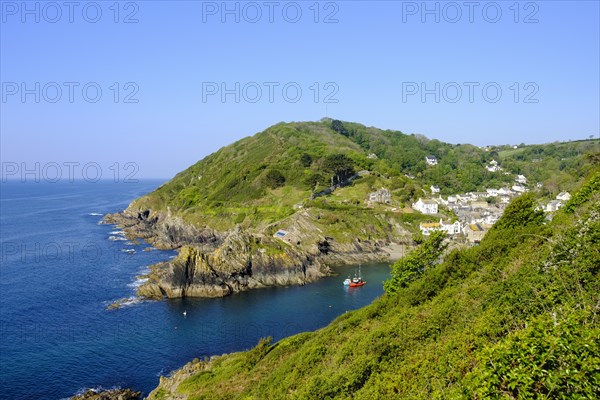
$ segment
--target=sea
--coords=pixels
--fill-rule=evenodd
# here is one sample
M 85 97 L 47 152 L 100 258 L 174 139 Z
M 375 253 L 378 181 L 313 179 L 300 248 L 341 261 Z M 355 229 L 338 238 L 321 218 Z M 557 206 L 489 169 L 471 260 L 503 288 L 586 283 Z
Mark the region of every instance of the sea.
M 250 291 L 216 299 L 178 299 L 158 301 L 140 301 L 135 298 L 135 290 L 150 265 L 173 258 L 176 251 L 148 250 L 149 244 L 130 242 L 116 226 L 101 223 L 103 215 L 125 209 L 132 200 L 157 188 L 164 181 L 140 180 L 136 182 L 88 181 L 60 182 L 30 182 L 10 181 L 0 184 L 0 399 L 64 399 L 89 389 L 131 388 L 147 394 L 159 384 L 159 376 L 168 374 L 193 359 L 245 350 L 255 346 L 260 338 L 270 336 L 276 341 L 297 333 L 319 329 L 343 313 L 367 305 L 383 293 L 382 282 L 389 277 L 389 266 L 385 264 L 362 264 L 362 275 L 368 284 L 359 288 L 343 287 L 343 279 L 354 273 L 356 266 L 339 267 L 334 270 L 339 274 L 304 286 L 279 287 Z M 128 299 L 121 309 L 108 310 L 107 306 L 120 299 Z

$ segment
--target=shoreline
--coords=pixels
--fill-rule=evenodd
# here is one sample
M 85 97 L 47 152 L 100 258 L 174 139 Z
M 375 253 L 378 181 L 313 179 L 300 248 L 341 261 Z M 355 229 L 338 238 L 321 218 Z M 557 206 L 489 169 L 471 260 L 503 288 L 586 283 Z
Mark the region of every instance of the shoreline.
M 340 243 L 320 232 L 316 236 L 310 226 L 305 232 L 297 232 L 294 238 L 298 242 L 285 241 L 257 232 L 243 229 L 239 227 L 227 232 L 219 232 L 206 228 L 198 228 L 185 223 L 179 218 L 147 210 L 130 210 L 131 206 L 125 211 L 104 216 L 103 223 L 116 225 L 130 241 L 141 239 L 158 249 L 178 251 L 177 257 L 150 266 L 150 272 L 138 278 L 146 279 L 137 289 L 135 297 L 141 300 L 160 300 L 166 298 L 198 297 L 203 298 L 218 298 L 244 291 L 277 286 L 281 287 L 308 284 L 332 274 L 331 267 L 351 265 L 373 262 L 393 262 L 402 257 L 409 245 L 401 242 L 393 242 L 387 238 Z M 120 299 L 109 305 L 106 309 L 115 309 L 132 299 Z

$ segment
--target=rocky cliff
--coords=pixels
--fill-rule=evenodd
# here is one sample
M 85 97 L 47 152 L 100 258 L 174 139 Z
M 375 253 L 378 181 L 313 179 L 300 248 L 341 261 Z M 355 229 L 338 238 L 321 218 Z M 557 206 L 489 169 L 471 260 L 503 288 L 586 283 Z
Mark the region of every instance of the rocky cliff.
M 106 216 L 105 222 L 119 225 L 131 239 L 140 238 L 161 249 L 180 249 L 176 259 L 152 266 L 147 281 L 138 288 L 138 295 L 145 298 L 210 297 L 220 297 L 245 290 L 274 286 L 301 285 L 314 281 L 331 273 L 329 266 L 339 264 L 349 264 L 371 261 L 381 261 L 390 259 L 390 255 L 383 247 L 390 242 L 387 238 L 367 241 L 357 239 L 343 244 L 330 237 L 324 236 L 315 222 L 319 217 L 306 210 L 296 213 L 285 224 L 287 234 L 283 240 L 264 232 L 247 230 L 239 226 L 229 232 L 220 232 L 207 228 L 198 228 L 166 213 L 130 207 L 123 212 Z

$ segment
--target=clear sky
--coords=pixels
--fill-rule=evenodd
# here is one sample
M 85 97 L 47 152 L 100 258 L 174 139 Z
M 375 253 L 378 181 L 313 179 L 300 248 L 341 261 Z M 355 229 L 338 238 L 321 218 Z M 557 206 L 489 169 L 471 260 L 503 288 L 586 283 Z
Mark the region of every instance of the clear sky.
M 206 2 L 198 1 L 68 2 L 4 1 L 0 2 L 1 22 L 1 155 L 4 168 L 33 168 L 56 163 L 67 171 L 66 163 L 80 163 L 74 171 L 89 162 L 101 166 L 104 179 L 113 177 L 115 170 L 141 178 L 169 177 L 221 147 L 281 121 L 317 120 L 325 116 L 426 136 L 453 143 L 493 144 L 534 143 L 586 138 L 600 134 L 599 1 L 480 2 L 308 1 Z

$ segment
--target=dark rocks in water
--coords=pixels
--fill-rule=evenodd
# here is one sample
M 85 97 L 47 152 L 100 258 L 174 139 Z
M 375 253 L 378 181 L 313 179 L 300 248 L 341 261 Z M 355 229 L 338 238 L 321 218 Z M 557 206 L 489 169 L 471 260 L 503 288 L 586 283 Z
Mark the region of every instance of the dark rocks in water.
M 78 395 L 71 397 L 71 400 L 137 400 L 141 399 L 141 392 L 136 392 L 129 389 L 115 389 L 99 392 L 91 389 L 80 395 Z

